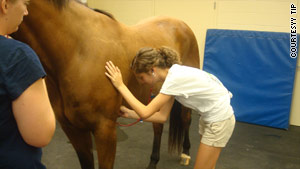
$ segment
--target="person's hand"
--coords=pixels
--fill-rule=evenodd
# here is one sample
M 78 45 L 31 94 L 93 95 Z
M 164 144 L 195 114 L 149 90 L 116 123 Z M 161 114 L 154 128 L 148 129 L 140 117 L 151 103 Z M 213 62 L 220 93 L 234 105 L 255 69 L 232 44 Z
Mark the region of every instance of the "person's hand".
M 121 86 L 124 85 L 122 78 L 122 76 L 121 72 L 118 67 L 114 65 L 111 61 L 107 62 L 106 61 L 106 65 L 105 67 L 107 71 L 106 73 L 105 71 L 105 75 L 110 79 L 112 83 L 117 89 Z
M 122 106 L 120 108 L 119 117 L 120 117 L 128 118 L 129 114 L 128 116 L 128 111 L 130 111 L 130 109 L 126 108 L 128 107 Z

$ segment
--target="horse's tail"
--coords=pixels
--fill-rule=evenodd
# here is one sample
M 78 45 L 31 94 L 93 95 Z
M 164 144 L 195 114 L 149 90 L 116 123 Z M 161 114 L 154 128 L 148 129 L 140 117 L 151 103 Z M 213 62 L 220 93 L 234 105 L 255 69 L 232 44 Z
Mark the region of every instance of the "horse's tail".
M 184 134 L 185 130 L 184 131 L 184 126 L 182 118 L 183 118 L 182 115 L 181 110 L 182 112 L 182 106 L 179 102 L 175 100 L 171 111 L 170 116 L 169 132 L 168 147 L 169 153 L 174 153 L 177 149 L 177 153 L 180 154 L 182 150 L 182 146 L 184 138 Z

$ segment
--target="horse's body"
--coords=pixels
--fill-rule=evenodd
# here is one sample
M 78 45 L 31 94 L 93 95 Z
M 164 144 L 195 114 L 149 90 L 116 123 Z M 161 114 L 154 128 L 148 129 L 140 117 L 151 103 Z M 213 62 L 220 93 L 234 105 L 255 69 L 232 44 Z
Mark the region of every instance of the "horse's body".
M 19 30 L 13 37 L 30 45 L 37 53 L 48 75 L 46 79 L 47 87 L 50 99 L 57 118 L 76 151 L 83 169 L 90 169 L 94 168 L 92 149 L 92 133 L 94 136 L 97 150 L 99 167 L 101 169 L 112 169 L 114 161 L 116 149 L 116 125 L 117 113 L 122 102 L 121 96 L 115 89 L 105 75 L 104 63 L 110 60 L 121 69 L 124 82 L 129 88 L 142 102 L 147 103 L 149 96 L 149 87 L 139 86 L 130 70 L 130 64 L 137 51 L 142 47 L 148 46 L 153 47 L 168 46 L 178 51 L 182 58 L 183 64 L 195 67 L 199 67 L 199 59 L 197 43 L 192 31 L 183 22 L 173 19 L 165 17 L 153 18 L 131 27 L 126 26 L 107 16 L 96 12 L 72 0 L 31 0 L 29 7 L 29 16 L 25 17 L 24 21 Z

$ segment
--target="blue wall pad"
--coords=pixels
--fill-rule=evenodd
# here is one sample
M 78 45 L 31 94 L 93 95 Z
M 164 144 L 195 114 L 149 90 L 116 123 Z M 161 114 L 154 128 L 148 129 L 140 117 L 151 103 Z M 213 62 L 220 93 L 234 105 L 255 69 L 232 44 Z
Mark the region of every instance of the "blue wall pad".
M 229 30 L 221 30 L 211 29 L 207 31 L 204 56 L 204 64 L 203 69 L 217 76 L 229 90 L 233 93 L 232 104 L 238 121 L 278 128 L 288 129 L 291 103 L 293 90 L 297 58 L 290 58 L 290 33 L 249 31 Z M 298 43 L 300 39 L 298 35 Z

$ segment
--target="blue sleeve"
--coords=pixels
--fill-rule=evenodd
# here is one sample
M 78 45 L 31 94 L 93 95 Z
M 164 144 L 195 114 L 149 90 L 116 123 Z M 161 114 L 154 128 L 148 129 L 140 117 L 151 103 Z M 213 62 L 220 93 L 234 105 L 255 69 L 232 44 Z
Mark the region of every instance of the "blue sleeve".
M 24 44 L 24 45 L 20 46 L 13 51 L 10 55 L 6 61 L 6 64 L 4 72 L 3 71 L 4 75 L 5 86 L 10 98 L 14 100 L 20 96 L 28 87 L 39 79 L 44 77 L 47 75 L 46 74 L 40 62 L 38 57 L 34 51 L 28 46 Z

